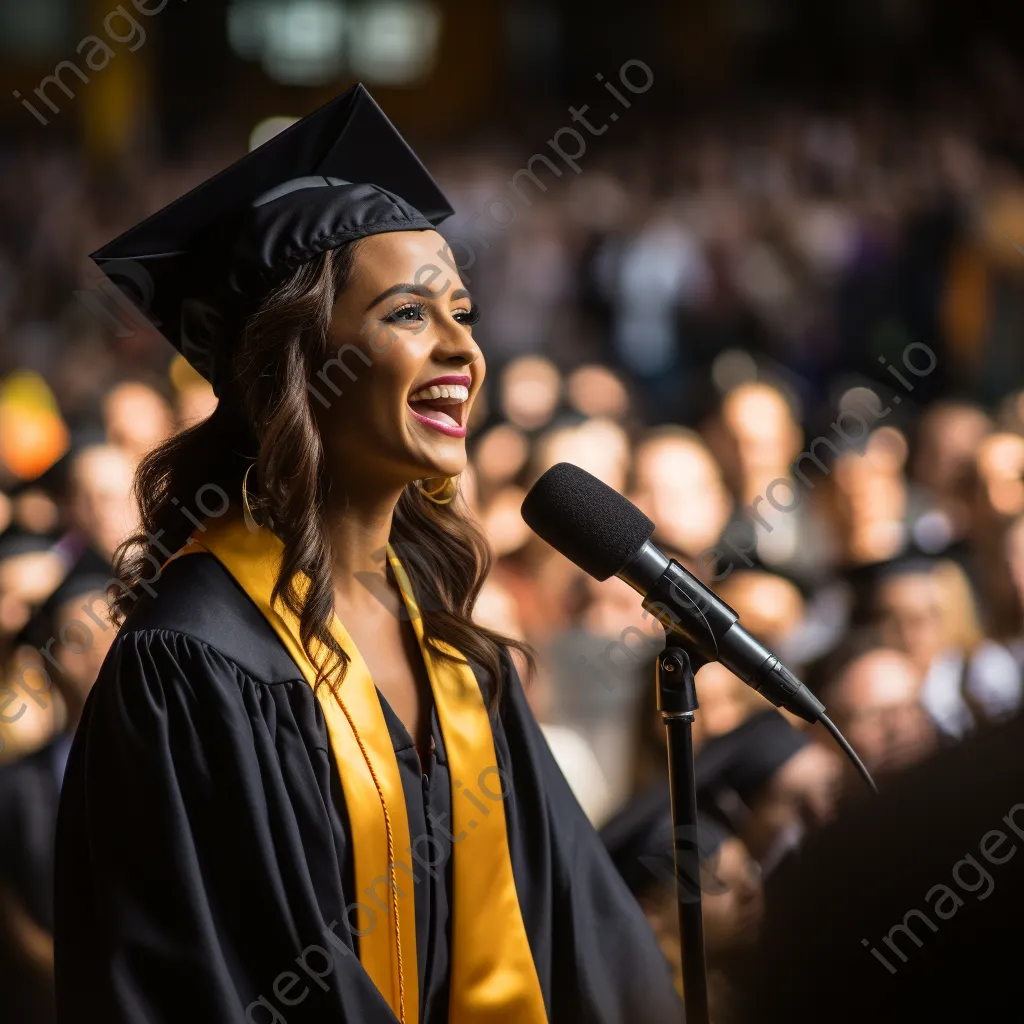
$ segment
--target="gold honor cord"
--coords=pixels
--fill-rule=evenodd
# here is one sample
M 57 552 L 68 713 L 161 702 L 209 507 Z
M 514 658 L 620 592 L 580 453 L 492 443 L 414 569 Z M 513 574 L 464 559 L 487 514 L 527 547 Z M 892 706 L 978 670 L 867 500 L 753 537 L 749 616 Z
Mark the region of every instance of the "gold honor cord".
M 388 558 L 415 630 L 432 689 L 446 749 L 453 788 L 451 796 L 453 846 L 452 953 L 449 1024 L 547 1024 L 548 1018 L 515 887 L 503 800 L 506 782 L 498 771 L 489 717 L 475 675 L 463 657 L 457 663 L 436 655 L 424 637 L 421 617 L 409 578 L 389 545 Z M 326 683 L 317 689 L 344 792 L 355 849 L 355 875 L 360 921 L 349 921 L 359 938 L 360 961 L 401 1024 L 418 1024 L 419 1003 L 414 894 L 408 816 L 396 757 L 373 680 L 355 644 L 335 615 L 331 630 L 351 660 L 337 696 Z M 270 606 L 284 545 L 268 528 L 253 529 L 237 518 L 230 521 L 209 520 L 183 552 L 205 549 L 216 557 L 258 607 L 312 686 L 317 672 L 299 642 L 299 621 L 279 603 Z

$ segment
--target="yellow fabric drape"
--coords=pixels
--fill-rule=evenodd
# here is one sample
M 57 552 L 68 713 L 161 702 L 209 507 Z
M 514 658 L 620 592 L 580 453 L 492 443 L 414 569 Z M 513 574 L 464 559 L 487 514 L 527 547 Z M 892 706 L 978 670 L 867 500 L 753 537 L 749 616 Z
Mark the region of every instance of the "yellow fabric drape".
M 498 769 L 489 718 L 475 676 L 463 657 L 458 664 L 437 656 L 423 636 L 423 624 L 409 578 L 389 545 L 387 554 L 422 651 L 447 752 L 452 785 L 453 883 L 452 961 L 449 1021 L 453 1024 L 546 1024 L 548 1019 L 515 888 L 503 801 L 506 783 Z M 359 938 L 360 961 L 402 1024 L 419 1024 L 419 1003 L 413 874 L 419 868 L 411 853 L 408 819 L 399 769 L 376 689 L 366 664 L 341 622 L 334 616 L 332 633 L 352 660 L 336 694 L 326 683 L 317 688 L 344 793 L 355 850 L 356 900 L 362 905 L 352 925 Z M 238 518 L 222 521 L 208 520 L 183 552 L 205 550 L 216 557 L 261 611 L 312 686 L 317 672 L 300 643 L 298 619 L 279 603 L 270 600 L 284 546 L 267 528 L 254 529 Z

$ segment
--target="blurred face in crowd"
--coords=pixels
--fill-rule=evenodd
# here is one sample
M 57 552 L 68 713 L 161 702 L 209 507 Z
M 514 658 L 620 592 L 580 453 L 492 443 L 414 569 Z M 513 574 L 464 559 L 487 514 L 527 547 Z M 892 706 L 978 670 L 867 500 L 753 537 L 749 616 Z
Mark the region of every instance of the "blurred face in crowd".
M 582 414 L 589 417 L 605 417 L 619 421 L 629 410 L 629 396 L 623 383 L 613 371 L 603 366 L 595 364 L 580 367 L 573 372 L 566 381 L 567 396 L 572 406 Z
M 1006 544 L 1007 559 L 1012 580 L 1020 602 L 1021 610 L 1024 611 L 1024 516 L 1012 526 L 1007 535 Z
M 979 489 L 978 496 L 983 527 L 994 519 L 1003 521 L 1007 517 L 1016 517 L 1024 513 L 1024 438 L 1014 434 L 1001 433 L 991 435 L 984 439 L 977 451 L 976 462 Z
M 560 427 L 547 433 L 540 441 L 537 448 L 536 470 L 538 475 L 560 462 L 568 462 L 584 469 L 618 491 L 624 490 L 630 454 L 629 440 L 621 427 L 609 420 L 588 420 L 576 426 Z
M 521 506 L 527 494 L 522 488 L 510 485 L 499 490 L 487 504 L 486 508 L 478 517 L 495 554 L 499 557 L 516 552 L 529 542 L 533 535 L 521 516 Z
M 587 575 L 583 581 L 587 604 L 581 623 L 593 636 L 618 636 L 629 628 L 640 630 L 640 635 L 634 634 L 626 638 L 632 647 L 639 645 L 642 638 L 651 649 L 663 643 L 664 631 L 659 622 L 650 614 L 644 611 L 639 596 L 634 589 L 617 577 L 613 576 L 600 582 Z
M 134 527 L 131 499 L 133 476 L 133 463 L 125 451 L 109 444 L 84 449 L 75 459 L 70 474 L 70 518 L 74 527 L 87 536 L 100 553 L 109 558 Z
M 6 721 L 0 719 L 0 764 L 41 748 L 53 735 L 55 702 L 59 708 L 61 700 L 58 694 L 57 702 L 46 699 L 48 674 L 51 668 L 34 646 L 18 645 L 11 653 L 6 665 L 0 667 L 0 702 Z
M 174 429 L 173 417 L 169 406 L 159 394 L 145 384 L 130 382 L 115 387 L 109 394 L 104 403 L 103 412 L 108 442 L 123 449 L 136 462 L 149 451 L 168 438 Z
M 897 651 L 880 649 L 865 654 L 852 662 L 830 688 L 828 704 L 834 721 L 863 760 L 869 771 L 876 773 L 897 770 L 923 759 L 934 749 L 936 738 L 934 728 L 917 699 L 922 675 L 909 657 Z
M 635 490 L 634 501 L 656 524 L 665 543 L 694 558 L 714 545 L 721 535 L 731 513 L 732 503 L 719 469 L 710 452 L 698 436 L 681 432 L 678 436 L 656 436 L 638 445 L 634 461 Z
M 783 846 L 795 845 L 805 830 L 821 825 L 831 819 L 841 790 L 842 766 L 839 755 L 829 748 L 812 743 L 803 747 L 782 765 L 752 804 L 749 818 L 741 831 L 741 836 L 753 856 L 760 861 L 774 860 Z
M 758 939 L 765 914 L 765 903 L 761 869 L 740 839 L 729 835 L 715 852 L 701 861 L 700 877 L 704 941 L 709 967 L 714 967 L 719 959 L 752 945 Z M 678 984 L 681 980 L 681 949 L 677 900 L 674 891 L 667 885 L 658 885 L 654 890 L 640 895 L 639 900 L 663 953 L 673 969 Z
M 706 949 L 712 957 L 753 943 L 757 938 L 764 913 L 764 896 L 760 868 L 740 839 L 730 836 L 722 844 L 714 856 L 702 864 L 702 909 Z
M 474 454 L 474 463 L 482 482 L 493 485 L 498 485 L 510 482 L 524 467 L 529 455 L 528 441 L 522 431 L 508 423 L 503 423 L 495 426 L 478 440 Z
M 699 746 L 711 738 L 730 732 L 755 713 L 764 709 L 764 699 L 724 666 L 717 662 L 711 662 L 701 667 L 695 675 L 700 705 L 700 714 L 696 716 L 693 727 L 695 746 Z M 660 715 L 658 721 L 660 727 Z
M 798 588 L 786 578 L 765 572 L 733 570 L 717 587 L 719 596 L 737 612 L 747 630 L 774 649 L 782 645 L 800 623 L 804 614 L 804 603 Z
M 950 642 L 944 627 L 943 594 L 939 580 L 931 573 L 907 573 L 884 581 L 878 587 L 878 605 L 881 629 L 886 645 L 906 653 L 922 673 L 927 670 L 936 656 L 944 651 Z
M 981 409 L 967 404 L 939 403 L 925 412 L 921 422 L 914 466 L 914 477 L 942 501 L 958 500 L 966 496 L 965 485 L 981 440 L 992 430 L 991 420 Z
M 89 692 L 94 684 L 104 659 L 113 641 L 115 630 L 112 625 L 103 630 L 82 611 L 83 606 L 99 608 L 104 598 L 103 592 L 98 591 L 75 598 L 60 607 L 55 616 L 55 634 L 66 639 L 52 647 L 63 671 L 59 683 L 71 721 L 77 721 Z
M 10 511 L 13 520 L 31 532 L 43 534 L 53 532 L 58 528 L 60 520 L 59 508 L 49 493 L 40 487 L 31 487 L 20 493 L 11 503 Z
M 882 428 L 872 433 L 862 452 L 846 451 L 837 460 L 831 477 L 845 557 L 855 563 L 868 563 L 892 557 L 901 550 L 905 541 L 904 521 L 907 503 L 907 493 L 903 473 L 907 452 L 906 442 L 902 434 L 889 428 Z
M 540 429 L 550 421 L 556 410 L 560 397 L 562 384 L 560 372 L 549 360 L 538 356 L 524 356 L 510 363 L 502 375 L 500 382 L 500 405 L 509 421 L 528 432 Z
M 763 383 L 749 383 L 735 388 L 725 399 L 722 412 L 723 424 L 734 445 L 739 462 L 739 468 L 747 483 L 746 490 L 761 491 L 757 485 L 768 471 L 774 471 L 789 464 L 800 450 L 802 433 L 784 396 L 775 388 Z
M 59 555 L 48 550 L 14 555 L 0 561 L 0 634 L 12 635 L 18 632 L 29 620 L 33 607 L 42 601 L 60 583 L 65 567 Z

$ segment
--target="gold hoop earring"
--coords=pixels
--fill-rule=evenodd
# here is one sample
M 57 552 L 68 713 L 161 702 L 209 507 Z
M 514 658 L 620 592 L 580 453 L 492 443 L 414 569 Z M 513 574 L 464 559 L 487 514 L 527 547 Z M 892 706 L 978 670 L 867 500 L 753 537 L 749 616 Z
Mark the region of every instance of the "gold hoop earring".
M 242 496 L 243 516 L 247 526 L 252 532 L 256 532 L 263 524 L 254 516 L 250 505 L 247 484 L 249 475 L 256 463 L 252 462 L 247 468 L 243 477 L 242 486 Z
M 439 487 L 431 489 L 423 486 L 423 481 L 417 482 L 417 488 L 425 499 L 437 505 L 447 505 L 453 501 L 457 493 L 457 483 L 454 477 L 443 478 Z

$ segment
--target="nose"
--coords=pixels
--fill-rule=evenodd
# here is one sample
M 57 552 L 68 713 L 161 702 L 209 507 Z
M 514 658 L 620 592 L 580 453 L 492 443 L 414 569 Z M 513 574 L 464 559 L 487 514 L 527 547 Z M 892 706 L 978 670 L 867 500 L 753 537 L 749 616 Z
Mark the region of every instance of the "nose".
M 434 361 L 451 368 L 465 367 L 478 361 L 482 362 L 482 354 L 469 329 L 456 321 L 451 320 L 438 330 L 432 354 Z

